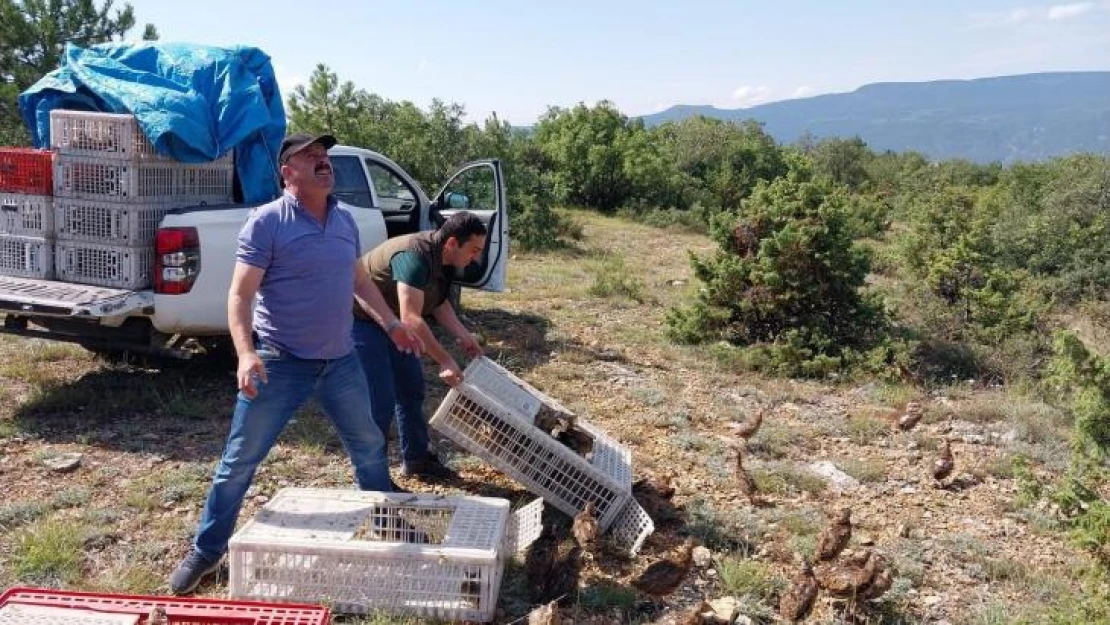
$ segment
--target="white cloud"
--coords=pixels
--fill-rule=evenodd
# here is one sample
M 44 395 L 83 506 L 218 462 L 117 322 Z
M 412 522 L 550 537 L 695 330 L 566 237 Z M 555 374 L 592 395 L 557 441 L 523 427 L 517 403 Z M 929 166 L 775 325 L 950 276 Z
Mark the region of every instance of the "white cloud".
M 1055 20 L 1067 19 L 1081 15 L 1093 10 L 1095 6 L 1093 2 L 1083 2 L 1061 5 L 1056 5 L 1049 8 L 1047 14 L 1048 19 Z
M 814 89 L 807 85 L 801 85 L 794 90 L 792 97 L 797 98 L 801 98 L 806 97 L 814 93 Z
M 761 85 L 760 86 L 742 85 L 734 90 L 732 94 L 733 101 L 743 106 L 750 106 L 768 101 L 770 98 L 771 91 L 769 87 Z
M 417 65 L 416 69 L 417 73 L 423 73 L 428 67 L 428 62 L 425 60 L 420 60 Z
M 1026 8 L 1019 8 L 1013 10 L 1006 14 L 1006 20 L 1012 23 L 1018 23 L 1026 21 L 1034 17 L 1034 15 L 1032 11 Z

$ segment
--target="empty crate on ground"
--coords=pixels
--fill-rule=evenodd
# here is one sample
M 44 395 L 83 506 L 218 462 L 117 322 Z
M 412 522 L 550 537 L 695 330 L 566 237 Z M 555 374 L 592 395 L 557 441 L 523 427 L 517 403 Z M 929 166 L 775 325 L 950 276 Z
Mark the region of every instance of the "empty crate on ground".
M 230 541 L 230 594 L 235 597 L 327 602 L 337 611 L 360 613 L 378 610 L 438 619 L 489 621 L 494 615 L 506 556 L 531 544 L 541 531 L 542 500 L 511 514 L 508 500 L 466 496 L 449 496 L 324 489 L 286 489 L 280 490 Z
M 589 502 L 594 502 L 602 530 L 610 530 L 621 545 L 634 554 L 655 526 L 631 496 L 632 460 L 629 450 L 549 397 L 487 358 L 479 358 L 471 362 L 464 372 L 464 383 L 448 393 L 430 422 L 435 429 L 472 453 L 484 459 L 568 515 L 576 515 Z

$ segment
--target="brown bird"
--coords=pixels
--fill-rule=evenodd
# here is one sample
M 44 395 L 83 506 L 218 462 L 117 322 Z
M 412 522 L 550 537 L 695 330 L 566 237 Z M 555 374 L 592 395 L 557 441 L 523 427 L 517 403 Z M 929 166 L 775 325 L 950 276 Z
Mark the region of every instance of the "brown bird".
M 755 506 L 759 505 L 760 495 L 758 487 L 754 479 L 746 469 L 743 463 L 743 451 L 737 446 L 736 474 L 737 482 L 740 491 L 748 500 L 751 505 Z
M 532 599 L 538 601 L 543 592 L 544 586 L 547 582 L 558 553 L 560 540 L 556 538 L 550 526 L 545 526 L 541 534 L 529 547 L 525 555 L 524 566 L 526 578 L 531 591 Z
M 880 559 L 875 557 L 871 551 L 855 552 L 843 562 L 839 564 L 831 564 L 819 570 L 817 577 L 820 587 L 833 596 L 842 599 L 856 600 L 861 597 L 870 585 L 878 570 Z
M 539 601 L 546 602 L 558 602 L 563 598 L 569 596 L 573 598 L 577 596 L 578 586 L 583 562 L 582 549 L 575 544 L 557 558 L 541 588 Z
M 810 613 L 815 603 L 818 592 L 818 584 L 809 561 L 803 561 L 801 571 L 793 578 L 790 589 L 781 597 L 779 604 L 779 614 L 785 621 L 792 622 L 803 621 Z
M 704 625 L 707 621 L 704 614 L 708 612 L 712 612 L 712 608 L 704 599 L 703 601 L 680 617 L 675 621 L 675 625 Z
M 877 570 L 871 581 L 870 585 L 863 591 L 861 597 L 865 600 L 869 600 L 878 599 L 890 589 L 897 572 L 895 568 L 884 558 L 877 553 L 872 556 L 876 563 Z
M 675 590 L 686 576 L 692 565 L 692 552 L 696 543 L 693 538 L 688 538 L 674 556 L 656 561 L 650 565 L 630 583 L 639 590 L 649 595 L 660 597 L 666 596 Z
M 527 625 L 560 625 L 561 620 L 560 618 L 557 601 L 552 601 L 533 610 L 528 614 L 527 621 Z
M 932 468 L 932 475 L 936 481 L 941 482 L 950 475 L 954 468 L 954 458 L 950 446 L 950 442 L 946 439 L 940 455 L 934 462 Z
M 742 423 L 730 423 L 729 426 L 735 435 L 743 439 L 747 439 L 755 435 L 759 429 L 763 421 L 764 411 L 760 410 L 750 419 Z
M 920 403 L 911 401 L 906 404 L 905 411 L 897 420 L 897 427 L 902 431 L 908 431 L 913 429 L 921 419 L 924 413 Z
M 632 484 L 632 493 L 636 500 L 653 520 L 657 524 L 665 524 L 680 520 L 681 516 L 671 502 L 675 492 L 673 481 L 666 477 L 651 477 L 638 480 Z
M 596 515 L 596 505 L 591 501 L 586 503 L 585 508 L 578 514 L 574 518 L 572 526 L 572 533 L 576 542 L 588 553 L 592 554 L 595 550 L 599 532 L 599 524 Z
M 846 547 L 850 540 L 852 529 L 850 518 L 850 508 L 842 508 L 835 519 L 821 531 L 817 538 L 815 550 L 815 556 L 818 561 L 832 561 Z
M 169 625 L 169 620 L 167 612 L 165 608 L 161 606 L 155 606 L 150 612 L 146 620 L 146 625 Z

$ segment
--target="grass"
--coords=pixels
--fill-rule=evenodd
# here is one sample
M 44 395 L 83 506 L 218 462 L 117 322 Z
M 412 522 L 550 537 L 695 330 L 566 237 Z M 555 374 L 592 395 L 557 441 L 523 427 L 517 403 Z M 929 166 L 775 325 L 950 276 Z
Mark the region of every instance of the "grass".
M 869 445 L 879 438 L 887 434 L 890 430 L 889 423 L 880 418 L 864 414 L 849 416 L 844 425 L 844 433 L 852 442 L 858 445 Z
M 887 469 L 885 463 L 878 459 L 860 459 L 851 458 L 839 460 L 835 463 L 838 468 L 857 480 L 864 483 L 875 483 L 884 481 L 887 475 Z
M 767 602 L 779 593 L 784 586 L 783 582 L 766 563 L 749 559 L 740 555 L 733 554 L 723 558 L 716 564 L 722 588 L 726 595 L 740 597 L 749 597 L 762 602 Z
M 55 587 L 72 585 L 81 578 L 82 549 L 85 539 L 86 529 L 82 526 L 57 520 L 50 520 L 33 528 L 23 530 L 14 537 L 11 558 L 11 566 L 14 573 L 21 581 L 32 584 Z
M 642 280 L 632 273 L 626 265 L 622 256 L 613 254 L 605 254 L 598 263 L 591 268 L 592 281 L 587 290 L 588 294 L 593 297 L 630 300 L 638 304 L 642 304 L 649 300 L 645 293 L 645 286 Z

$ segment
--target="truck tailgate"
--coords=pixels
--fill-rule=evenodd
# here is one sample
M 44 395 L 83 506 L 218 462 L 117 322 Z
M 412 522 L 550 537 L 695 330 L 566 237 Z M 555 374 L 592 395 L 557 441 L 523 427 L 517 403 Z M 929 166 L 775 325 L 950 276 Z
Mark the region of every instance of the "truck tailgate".
M 148 290 L 139 291 L 53 281 L 5 276 L 0 276 L 0 313 L 94 318 L 124 315 L 143 308 L 153 307 L 154 301 L 152 292 Z

